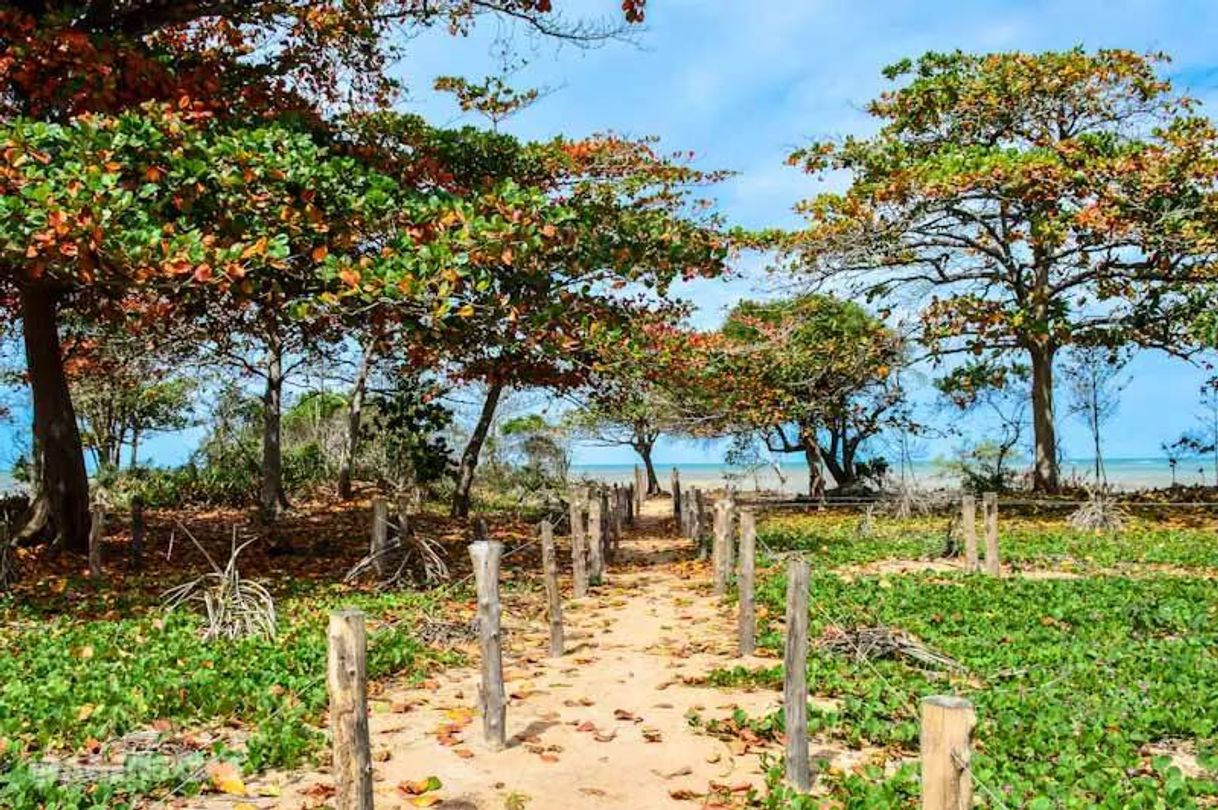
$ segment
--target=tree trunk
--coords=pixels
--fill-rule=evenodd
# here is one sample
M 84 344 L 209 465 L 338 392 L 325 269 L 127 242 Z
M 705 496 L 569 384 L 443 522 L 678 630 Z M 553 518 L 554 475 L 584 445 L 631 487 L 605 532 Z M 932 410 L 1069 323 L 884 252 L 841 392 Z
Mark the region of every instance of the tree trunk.
M 89 488 L 83 448 L 64 367 L 57 323 L 57 309 L 54 293 L 40 285 L 32 284 L 21 289 L 22 318 L 27 364 L 32 394 L 34 443 L 38 456 L 34 495 L 25 525 L 16 539 L 22 542 L 45 533 L 57 539 L 65 549 L 87 552 L 90 527 Z
M 480 453 L 487 435 L 503 390 L 503 384 L 496 383 L 489 387 L 480 415 L 460 460 L 457 485 L 451 508 L 451 516 L 456 517 L 467 517 L 470 510 L 470 494 Z
M 370 342 L 364 349 L 358 371 L 348 401 L 347 424 L 347 438 L 343 451 L 338 477 L 338 494 L 341 499 L 348 500 L 353 497 L 352 478 L 362 418 L 362 409 L 373 352 L 373 346 Z
M 1033 483 L 1034 491 L 1042 493 L 1056 493 L 1060 490 L 1053 399 L 1053 367 L 1054 351 L 1052 347 L 1044 344 L 1034 344 L 1029 347 L 1032 370 L 1032 404 L 1034 435 L 1034 460 Z
M 800 434 L 802 446 L 809 472 L 809 497 L 815 501 L 823 498 L 825 488 L 822 467 L 822 456 L 814 428 L 801 427 Z
M 655 441 L 655 437 L 641 437 L 631 444 L 643 461 L 646 472 L 647 482 L 647 496 L 659 495 L 661 491 L 658 478 L 652 458 L 652 452 Z
M 263 398 L 262 475 L 260 506 L 264 520 L 273 520 L 279 515 L 283 497 L 281 427 L 283 374 L 282 367 L 282 348 L 275 336 L 268 345 L 265 373 L 265 388 Z

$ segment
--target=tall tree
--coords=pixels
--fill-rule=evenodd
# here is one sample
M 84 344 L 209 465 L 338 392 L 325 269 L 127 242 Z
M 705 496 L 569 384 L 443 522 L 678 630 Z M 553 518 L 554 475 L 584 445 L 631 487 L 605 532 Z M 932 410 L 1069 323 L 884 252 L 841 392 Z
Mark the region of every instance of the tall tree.
M 413 28 L 438 25 L 460 33 L 482 14 L 504 15 L 547 34 L 584 42 L 612 36 L 619 29 L 564 23 L 552 15 L 550 0 L 420 1 L 378 0 L 366 3 L 259 0 L 243 3 L 188 0 L 137 0 L 133 2 L 22 0 L 0 9 L 0 118 L 5 128 L 7 175 L 2 181 L 5 200 L 33 211 L 12 211 L 0 260 L 0 281 L 16 302 L 9 316 L 22 322 L 32 391 L 38 476 L 35 504 L 22 535 L 29 536 L 49 528 L 71 548 L 85 549 L 89 530 L 88 487 L 79 432 L 64 370 L 58 316 L 85 301 L 92 307 L 165 279 L 166 273 L 148 273 L 149 258 L 141 269 L 115 260 L 120 248 L 130 255 L 137 245 L 156 258 L 155 267 L 198 265 L 201 251 L 182 258 L 180 234 L 166 228 L 179 212 L 156 210 L 166 200 L 134 191 L 155 182 L 156 167 L 120 165 L 127 149 L 118 147 L 104 160 L 90 161 L 94 184 L 82 176 L 47 195 L 29 169 L 11 165 L 11 161 L 67 161 L 65 130 L 36 130 L 48 122 L 70 126 L 72 116 L 90 113 L 121 114 L 148 102 L 172 102 L 184 116 L 277 115 L 290 111 L 321 125 L 320 105 L 386 103 L 396 88 L 382 69 Z M 645 0 L 630 0 L 622 5 L 627 22 L 641 21 Z M 136 237 L 116 226 L 155 225 Z M 80 165 L 69 163 L 49 170 L 65 176 Z M 69 232 L 98 234 L 98 238 L 64 240 Z M 58 220 L 67 212 L 85 214 L 84 220 Z M 96 176 L 109 176 L 107 188 L 96 188 Z M 40 139 L 44 142 L 30 153 L 25 146 Z M 81 188 L 90 189 L 83 202 L 77 195 Z M 152 167 L 154 178 L 140 175 Z
M 840 488 L 858 482 L 860 447 L 883 428 L 903 421 L 903 394 L 895 372 L 904 359 L 901 338 L 857 304 L 818 294 L 810 294 L 772 302 L 744 301 L 734 307 L 720 331 L 707 335 L 679 335 L 674 349 L 664 352 L 666 374 L 677 383 L 684 416 L 693 431 L 711 435 L 748 434 L 759 435 L 772 452 L 803 454 L 809 469 L 809 494 L 817 498 L 824 489 L 823 470 L 826 466 Z
M 1187 321 L 1174 317 L 1183 306 L 1181 293 L 1211 275 L 1215 215 L 1218 211 L 1218 132 L 1156 70 L 1162 59 L 1119 50 L 1075 51 L 989 54 L 932 53 L 888 67 L 885 77 L 905 84 L 880 96 L 868 109 L 882 124 L 875 136 L 814 144 L 793 154 L 791 160 L 811 172 L 842 171 L 854 178 L 846 192 L 823 194 L 801 205 L 808 225 L 789 242 L 797 269 L 819 282 L 831 279 L 866 297 L 922 300 L 923 339 L 938 357 L 953 352 L 995 356 L 1014 353 L 1030 366 L 1034 443 L 1034 487 L 1043 492 L 1059 487 L 1058 446 L 1054 415 L 1054 366 L 1059 350 L 1074 343 L 1133 344 L 1183 351 Z

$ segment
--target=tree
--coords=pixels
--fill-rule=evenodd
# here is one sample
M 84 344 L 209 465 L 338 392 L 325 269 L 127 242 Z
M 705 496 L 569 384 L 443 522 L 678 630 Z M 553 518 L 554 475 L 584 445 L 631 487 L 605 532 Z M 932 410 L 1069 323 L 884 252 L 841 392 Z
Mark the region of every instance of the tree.
M 600 376 L 578 399 L 579 407 L 566 415 L 564 421 L 577 437 L 603 447 L 628 446 L 637 453 L 646 470 L 648 495 L 660 494 L 661 490 L 652 455 L 655 444 L 661 434 L 669 430 L 677 430 L 673 403 L 658 386 L 643 379 L 626 379 Z
M 894 370 L 903 362 L 903 346 L 899 336 L 855 303 L 819 294 L 810 294 L 772 302 L 743 301 L 733 308 L 719 333 L 678 339 L 676 348 L 665 352 L 665 373 L 678 382 L 681 405 L 692 432 L 713 435 L 753 434 L 760 436 L 772 453 L 803 453 L 809 469 L 809 495 L 819 498 L 824 488 L 823 467 L 827 467 L 839 487 L 852 486 L 860 478 L 859 452 L 864 442 L 885 428 L 903 422 L 903 393 Z
M 1218 138 L 1213 124 L 1155 72 L 1161 58 L 1112 49 L 1090 53 L 1077 49 L 1063 52 L 990 54 L 932 53 L 888 67 L 886 77 L 906 83 L 880 96 L 868 109 L 883 124 L 875 136 L 814 144 L 791 155 L 808 172 L 846 171 L 854 180 L 846 192 L 823 194 L 800 205 L 808 224 L 787 243 L 798 270 L 820 283 L 829 280 L 869 299 L 908 296 L 924 300 L 921 338 L 937 359 L 955 351 L 998 358 L 1012 353 L 1029 365 L 1034 435 L 1034 487 L 1051 492 L 1059 487 L 1057 436 L 1054 419 L 1054 364 L 1059 350 L 1072 344 L 1141 345 L 1182 352 L 1188 341 L 1187 289 L 1207 279 L 1214 247 Z
M 409 2 L 385 0 L 364 3 L 255 0 L 247 3 L 150 0 L 120 3 L 97 0 L 68 4 L 49 0 L 21 0 L 0 10 L 0 138 L 7 146 L 0 166 L 0 190 L 7 205 L 0 215 L 0 281 L 17 303 L 10 316 L 23 322 L 33 403 L 37 479 L 34 504 L 21 537 L 49 529 L 71 549 L 86 548 L 89 524 L 88 485 L 80 436 L 63 366 L 58 316 L 84 303 L 91 309 L 114 303 L 129 293 L 176 287 L 200 265 L 209 245 L 200 242 L 184 252 L 183 235 L 167 227 L 176 221 L 174 196 L 156 194 L 161 168 L 141 152 L 149 137 L 176 135 L 151 127 L 105 146 L 110 126 L 71 119 L 84 113 L 123 116 L 149 102 L 171 102 L 184 120 L 221 116 L 267 118 L 290 112 L 321 128 L 320 105 L 386 104 L 395 88 L 382 69 L 411 29 L 439 24 L 459 33 L 483 13 L 510 17 L 546 34 L 588 43 L 613 35 L 617 29 L 563 24 L 550 14 L 550 0 Z M 641 21 L 645 0 L 623 3 L 626 22 Z M 21 164 L 47 165 L 46 177 Z M 62 149 L 72 139 L 78 149 Z
M 1084 421 L 1091 436 L 1094 458 L 1094 473 L 1096 485 L 1107 485 L 1103 464 L 1102 441 L 1102 426 L 1115 415 L 1119 406 L 1120 394 L 1129 381 L 1120 377 L 1129 359 L 1101 346 L 1076 346 L 1071 351 L 1067 364 L 1063 369 L 1071 399 L 1069 412 Z
M 964 488 L 979 493 L 990 491 L 1003 492 L 1011 489 L 1016 477 L 1012 464 L 1018 459 L 1026 439 L 1029 419 L 1029 399 L 1026 392 L 1029 369 L 1018 364 L 1004 365 L 982 360 L 964 363 L 936 381 L 935 386 L 953 409 L 962 413 L 979 413 L 988 420 L 985 430 L 985 438 L 961 450 L 954 466 L 962 476 Z
M 1164 449 L 1170 451 L 1169 458 L 1172 463 L 1173 479 L 1176 464 L 1182 455 L 1204 456 L 1211 453 L 1215 485 L 1218 486 L 1218 380 L 1211 380 L 1201 389 L 1200 396 L 1201 409 L 1198 415 L 1198 427 L 1182 435 Z

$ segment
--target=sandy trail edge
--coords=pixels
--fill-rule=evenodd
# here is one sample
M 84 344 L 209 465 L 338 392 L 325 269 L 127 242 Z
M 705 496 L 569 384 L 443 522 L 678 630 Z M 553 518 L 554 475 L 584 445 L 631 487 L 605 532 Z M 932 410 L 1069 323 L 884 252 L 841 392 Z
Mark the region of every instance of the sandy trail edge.
M 611 568 L 605 584 L 580 601 L 563 594 L 568 653 L 561 659 L 549 659 L 543 625 L 537 618 L 504 613 L 506 627 L 528 626 L 530 632 L 512 634 L 505 655 L 509 746 L 495 753 L 482 743 L 481 717 L 476 716 L 457 736 L 457 744 L 442 745 L 438 730 L 477 705 L 477 667 L 449 669 L 433 679 L 433 688 L 392 687 L 377 698 L 370 716 L 377 808 L 415 807 L 398 783 L 437 776 L 443 784 L 436 808 L 559 810 L 581 805 L 602 808 L 670 808 L 701 806 L 675 800 L 672 791 L 705 794 L 712 783 L 739 787 L 764 783 L 757 750 L 734 754 L 727 744 L 696 729 L 686 718 L 691 711 L 706 719 L 726 719 L 737 706 L 758 717 L 779 708 L 782 694 L 772 691 L 719 690 L 683 684 L 682 676 L 703 676 L 718 666 L 774 666 L 775 659 L 736 656 L 735 610 L 709 594 L 710 567 L 690 560 L 692 544 L 664 532 L 669 500 L 648 501 L 637 529 L 624 539 L 619 562 Z M 270 774 L 249 784 L 250 793 L 274 784 L 282 795 L 262 798 L 208 795 L 175 806 L 203 808 L 231 807 L 239 801 L 258 807 L 310 808 L 324 806 L 324 785 L 333 784 L 328 772 Z

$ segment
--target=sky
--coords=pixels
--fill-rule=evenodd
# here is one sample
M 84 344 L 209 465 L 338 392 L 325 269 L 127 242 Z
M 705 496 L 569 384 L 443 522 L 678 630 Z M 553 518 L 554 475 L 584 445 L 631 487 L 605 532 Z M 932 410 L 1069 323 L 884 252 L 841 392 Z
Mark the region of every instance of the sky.
M 1165 69 L 1179 88 L 1201 100 L 1211 115 L 1218 115 L 1218 53 L 1212 34 L 1218 30 L 1218 3 L 1174 0 L 981 2 L 848 2 L 824 1 L 650 0 L 646 26 L 627 43 L 616 42 L 589 50 L 526 39 L 500 26 L 488 25 L 457 41 L 429 36 L 418 40 L 397 73 L 415 92 L 405 106 L 437 121 L 466 122 L 449 99 L 427 92 L 436 75 L 486 76 L 502 71 L 502 42 L 509 41 L 514 48 L 512 84 L 551 91 L 504 126 L 521 137 L 543 138 L 561 133 L 575 136 L 610 130 L 633 136 L 655 135 L 670 150 L 692 150 L 700 167 L 738 172 L 717 194 L 722 210 L 732 222 L 748 227 L 798 225 L 793 205 L 825 188 L 825 184 L 784 164 L 791 150 L 812 140 L 872 132 L 874 125 L 864 106 L 889 84 L 880 74 L 885 65 L 932 50 L 995 51 L 1117 47 L 1168 53 L 1173 60 Z M 1165 356 L 1148 353 L 1137 356 L 1125 372 L 1129 382 L 1107 436 L 1105 451 L 1113 458 L 1158 456 L 1161 441 L 1174 439 L 1194 422 L 1199 387 L 1207 376 L 1202 370 Z M 731 282 L 702 282 L 679 289 L 697 305 L 696 325 L 713 328 L 739 297 L 766 295 L 774 283 L 751 258 Z M 722 445 L 662 440 L 655 456 L 663 462 L 722 460 Z M 1086 457 L 1087 437 L 1083 424 L 1058 414 L 1067 456 Z M 633 463 L 631 450 L 583 447 L 576 450 L 576 463 Z M 609 0 L 554 3 L 574 15 L 612 14 L 617 4 Z M 919 449 L 926 457 L 947 454 L 958 440 L 925 441 Z M 978 422 L 973 433 L 984 433 L 987 426 Z
M 407 44 L 407 55 L 393 69 L 411 91 L 402 106 L 439 123 L 479 123 L 462 117 L 451 100 L 430 90 L 436 75 L 460 75 L 476 79 L 503 72 L 505 42 L 512 49 L 513 86 L 545 88 L 544 98 L 503 125 L 505 130 L 529 139 L 612 131 L 631 136 L 657 136 L 668 150 L 693 150 L 700 168 L 736 171 L 716 195 L 729 221 L 748 227 L 797 225 L 792 206 L 825 186 L 784 163 L 791 150 L 811 140 L 870 132 L 874 126 L 863 107 L 888 84 L 879 73 L 887 64 L 931 50 L 985 51 L 1117 47 L 1170 53 L 1174 62 L 1166 69 L 1179 87 L 1205 102 L 1210 115 L 1218 115 L 1218 3 L 1195 0 L 1031 0 L 1025 1 L 875 0 L 869 3 L 807 0 L 649 0 L 646 25 L 631 33 L 631 40 L 588 49 L 533 38 L 488 18 L 467 36 L 452 37 L 441 31 L 427 32 Z M 1105 448 L 1112 458 L 1158 456 L 1160 444 L 1191 426 L 1204 373 L 1177 360 L 1149 354 L 1138 356 L 1126 372 L 1130 378 Z M 756 258 L 743 261 L 734 280 L 684 285 L 677 291 L 694 301 L 698 326 L 715 327 L 731 303 L 742 297 L 765 295 L 771 283 Z M 722 460 L 721 445 L 662 440 L 655 456 L 663 463 Z M 153 439 L 147 447 L 159 463 L 176 463 L 188 454 L 199 432 Z M 616 18 L 616 0 L 557 0 L 553 5 L 571 18 Z M 583 447 L 576 450 L 576 463 L 633 462 L 630 450 Z M 1067 456 L 1087 456 L 1083 426 L 1060 416 Z M 946 440 L 920 448 L 928 456 L 947 452 Z

